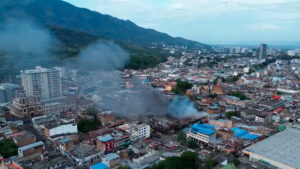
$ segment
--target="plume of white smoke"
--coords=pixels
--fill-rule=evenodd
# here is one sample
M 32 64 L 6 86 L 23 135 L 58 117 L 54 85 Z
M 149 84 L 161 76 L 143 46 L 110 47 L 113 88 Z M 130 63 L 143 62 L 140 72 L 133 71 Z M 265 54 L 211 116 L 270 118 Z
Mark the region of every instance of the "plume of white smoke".
M 56 40 L 47 29 L 42 28 L 44 27 L 39 26 L 28 20 L 11 19 L 4 23 L 0 24 L 0 50 L 1 50 L 10 55 L 11 59 L 14 64 L 14 68 L 19 70 L 20 69 L 33 67 L 38 64 L 42 63 L 47 64 L 51 59 L 49 52 L 50 48 L 57 42 Z
M 160 92 L 145 84 L 137 76 L 126 80 L 133 85 L 133 89 L 126 89 L 123 87 L 125 83 L 121 72 L 117 70 L 120 69 L 129 61 L 129 54 L 112 41 L 100 41 L 89 46 L 80 53 L 78 60 L 77 65 L 80 70 L 89 71 L 91 75 L 97 76 L 97 81 L 87 81 L 87 86 L 92 86 L 93 84 L 97 84 L 97 88 L 96 94 L 101 97 L 101 108 L 112 111 L 119 116 L 130 118 L 131 117 L 135 117 L 151 115 L 169 115 L 180 118 L 191 117 L 199 117 L 199 113 L 187 96 L 177 96 L 171 103 L 169 98 L 165 96 Z
M 138 78 L 134 78 L 129 81 L 134 85 L 134 89 L 132 90 L 121 88 L 120 85 L 124 83 L 121 74 L 118 70 L 123 68 L 125 64 L 129 61 L 129 54 L 118 45 L 111 41 L 99 41 L 82 50 L 78 58 L 72 66 L 80 70 L 88 71 L 92 74 L 98 75 L 101 74 L 111 74 L 108 76 L 99 76 L 98 83 L 98 95 L 103 98 L 103 107 L 110 110 L 123 117 L 153 115 L 164 115 L 168 114 L 177 117 L 184 117 L 193 116 L 198 113 L 198 112 L 190 100 L 186 97 L 177 97 L 170 103 L 168 98 L 163 96 L 160 92 L 142 83 L 142 81 Z M 0 25 L 0 49 L 11 55 L 15 68 L 17 70 L 30 68 L 43 63 L 47 64 L 54 59 L 50 56 L 49 51 L 57 41 L 48 30 L 36 25 L 29 21 L 19 20 L 12 20 Z M 88 83 L 95 83 L 93 82 L 85 82 Z
M 175 97 L 171 103 L 170 102 L 169 109 L 171 113 L 172 111 L 172 115 L 176 117 L 198 117 L 200 116 L 199 112 L 195 107 L 193 103 L 187 96 L 175 96 Z

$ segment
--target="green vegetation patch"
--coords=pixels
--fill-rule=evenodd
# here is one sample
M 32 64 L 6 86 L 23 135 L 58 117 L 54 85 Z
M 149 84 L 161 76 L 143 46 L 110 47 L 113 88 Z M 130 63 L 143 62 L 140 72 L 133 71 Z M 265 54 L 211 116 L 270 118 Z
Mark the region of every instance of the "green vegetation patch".
M 4 141 L 3 139 L 0 143 L 0 154 L 5 158 L 6 158 L 17 155 L 18 154 L 17 150 L 17 146 L 12 140 L 6 139 Z

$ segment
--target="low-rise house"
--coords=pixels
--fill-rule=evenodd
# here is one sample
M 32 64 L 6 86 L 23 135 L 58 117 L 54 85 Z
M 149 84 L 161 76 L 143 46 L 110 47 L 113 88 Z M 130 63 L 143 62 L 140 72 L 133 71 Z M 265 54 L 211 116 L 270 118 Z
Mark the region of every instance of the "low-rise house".
M 101 158 L 103 154 L 103 152 L 99 150 L 94 147 L 85 144 L 81 144 L 78 146 L 74 146 L 70 152 L 70 156 L 77 165 L 82 166 L 91 165 L 89 164 L 97 162 L 101 161 Z
M 100 114 L 99 117 L 100 122 L 102 126 L 105 126 L 110 125 L 115 122 L 116 119 L 112 112 L 104 112 Z
M 111 168 L 113 168 L 119 165 L 120 163 L 120 156 L 118 154 L 114 153 L 110 153 L 105 155 L 102 157 L 102 162 Z
M 67 160 L 62 157 L 57 157 L 55 158 L 47 159 L 34 164 L 31 168 L 32 169 L 58 169 L 65 168 L 67 165 Z
M 226 103 L 230 105 L 238 106 L 244 108 L 246 108 L 248 106 L 249 102 L 250 101 L 245 100 L 241 100 L 237 97 L 233 96 L 224 96 L 223 98 Z
M 261 135 L 254 133 L 252 133 L 238 127 L 234 127 L 236 128 L 232 128 L 233 133 L 234 131 L 234 136 L 240 139 L 243 139 L 244 141 L 244 146 L 247 146 L 256 142 L 259 137 L 260 139 Z
M 138 168 L 144 168 L 148 167 L 152 165 L 156 162 L 160 160 L 160 158 L 157 152 L 153 151 L 149 151 L 148 153 L 144 154 L 144 155 L 137 158 L 132 159 L 132 161 L 135 167 L 136 166 L 141 166 Z
M 209 120 L 209 124 L 211 124 L 219 128 L 232 128 L 232 121 L 230 120 L 225 120 L 221 119 L 219 120 Z
M 255 122 L 264 123 L 267 121 L 267 116 L 269 116 L 265 113 L 259 113 L 261 114 L 256 114 L 255 118 Z
M 18 148 L 18 155 L 21 157 L 25 157 L 38 154 L 39 155 L 41 155 L 45 149 L 45 147 L 44 142 L 40 141 L 38 142 L 34 142 L 36 143 L 31 144 L 21 147 Z
M 269 111 L 272 110 L 273 110 L 280 107 L 284 106 L 285 102 L 281 100 L 265 100 L 267 101 L 263 101 L 258 104 L 261 106 L 266 107 Z
M 59 139 L 57 142 L 58 147 L 60 151 L 64 154 L 69 153 L 70 151 L 73 147 L 74 146 L 73 141 L 70 137 L 66 137 Z
M 32 134 L 27 132 L 21 135 L 18 135 L 14 137 L 13 136 L 13 140 L 18 147 L 22 147 L 36 142 L 36 137 Z
M 241 117 L 244 119 L 248 120 L 252 120 L 254 121 L 257 114 L 261 114 L 261 111 L 255 109 L 249 108 L 251 109 L 246 109 L 241 111 Z

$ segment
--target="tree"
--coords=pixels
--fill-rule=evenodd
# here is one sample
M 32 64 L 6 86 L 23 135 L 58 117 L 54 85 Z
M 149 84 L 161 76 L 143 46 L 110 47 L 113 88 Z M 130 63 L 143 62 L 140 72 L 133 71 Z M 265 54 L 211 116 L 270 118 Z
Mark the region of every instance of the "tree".
M 176 82 L 177 84 L 175 89 L 172 89 L 172 91 L 176 94 L 184 94 L 187 90 L 192 88 L 192 84 L 189 83 L 181 80 L 179 79 L 177 79 Z
M 116 169 L 132 169 L 130 167 L 126 166 L 121 166 Z
M 94 119 L 81 119 L 78 123 L 78 130 L 81 132 L 86 133 L 93 130 L 97 129 L 99 123 L 98 120 Z
M 255 69 L 251 68 L 250 68 L 248 73 L 247 74 L 249 75 L 253 73 L 255 73 Z
M 166 167 L 165 162 L 167 161 L 162 161 L 158 163 L 153 165 L 152 167 L 148 167 L 147 169 L 166 169 Z
M 187 141 L 186 135 L 184 131 L 180 131 L 177 136 L 177 140 L 181 145 L 182 143 L 182 145 L 186 143 Z
M 193 149 L 197 149 L 199 147 L 197 143 L 196 142 L 192 140 L 188 140 L 186 143 L 186 146 L 189 148 Z
M 232 116 L 234 116 L 240 117 L 240 112 L 234 111 L 229 111 L 231 112 L 227 112 L 226 115 L 229 120 Z
M 212 159 L 207 159 L 209 160 L 205 161 L 205 169 L 210 169 L 216 165 L 217 165 L 217 162 L 216 161 Z
M 213 99 L 219 96 L 217 95 L 219 94 L 213 93 L 211 94 L 209 94 L 208 97 Z
M 165 160 L 153 165 L 152 167 L 148 167 L 147 169 L 198 169 L 199 165 L 199 162 L 198 155 L 196 152 L 186 151 L 179 157 L 169 157 Z
M 183 165 L 180 157 L 173 156 L 175 157 L 168 157 L 165 162 L 165 168 L 168 169 L 181 169 L 183 168 L 182 164 Z
M 249 98 L 242 93 L 240 92 L 230 92 L 228 95 L 237 97 L 241 100 L 251 100 Z
M 242 72 L 241 74 L 240 72 L 237 76 L 233 76 L 228 78 L 223 81 L 227 83 L 232 83 L 238 81 L 241 76 L 243 76 Z
M 17 150 L 17 146 L 12 140 L 6 139 L 4 141 L 3 139 L 0 143 L 0 154 L 5 158 L 7 158 L 18 154 Z
M 232 161 L 235 166 L 239 166 L 241 162 L 237 159 L 235 158 L 234 157 L 233 161 Z
M 183 153 L 180 157 L 183 168 L 184 169 L 197 169 L 199 166 L 198 154 L 195 152 L 187 151 Z

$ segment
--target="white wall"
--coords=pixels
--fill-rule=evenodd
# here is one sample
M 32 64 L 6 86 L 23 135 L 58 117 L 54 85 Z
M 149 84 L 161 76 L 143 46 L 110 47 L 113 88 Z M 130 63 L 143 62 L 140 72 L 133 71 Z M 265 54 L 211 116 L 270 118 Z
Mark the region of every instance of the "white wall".
M 49 129 L 49 136 L 51 136 L 63 134 L 72 133 L 76 133 L 78 132 L 77 125 L 76 123 L 71 123 L 73 124 L 67 124 L 56 127 L 55 128 Z

